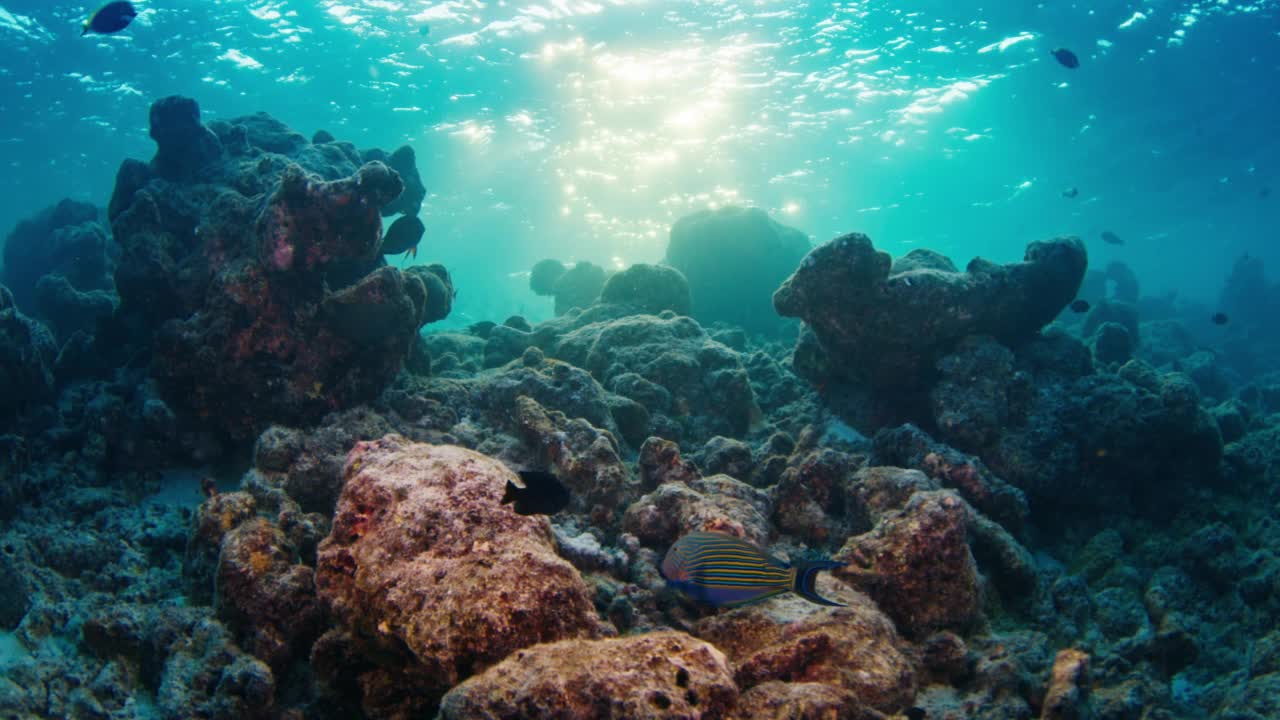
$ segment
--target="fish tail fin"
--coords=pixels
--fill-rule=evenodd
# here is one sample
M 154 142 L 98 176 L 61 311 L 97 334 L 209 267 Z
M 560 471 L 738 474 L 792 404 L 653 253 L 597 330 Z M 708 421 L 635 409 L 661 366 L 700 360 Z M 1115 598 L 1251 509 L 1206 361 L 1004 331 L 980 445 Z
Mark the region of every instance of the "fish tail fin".
M 796 571 L 794 588 L 795 592 L 811 602 L 827 606 L 843 607 L 843 604 L 828 600 L 818 595 L 814 587 L 818 572 L 824 570 L 829 570 L 845 566 L 843 562 L 831 560 L 820 560 L 797 563 L 795 567 Z
M 504 494 L 500 502 L 502 504 L 509 504 L 515 502 L 516 498 L 516 494 L 520 488 L 515 483 L 508 479 Z

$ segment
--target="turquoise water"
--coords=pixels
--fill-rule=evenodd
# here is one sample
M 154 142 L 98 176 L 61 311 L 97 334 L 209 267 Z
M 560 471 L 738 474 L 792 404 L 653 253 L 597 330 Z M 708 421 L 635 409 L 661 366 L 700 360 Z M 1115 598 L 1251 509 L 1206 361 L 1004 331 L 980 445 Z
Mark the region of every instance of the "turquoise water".
M 197 98 L 207 120 L 265 110 L 305 133 L 323 128 L 362 147 L 415 146 L 430 194 L 422 215 L 429 229 L 419 260 L 444 262 L 453 272 L 460 291 L 452 325 L 521 312 L 535 320 L 550 316 L 550 301 L 527 292 L 523 273 L 539 258 L 586 259 L 608 267 L 661 259 L 671 221 L 693 210 L 721 204 L 755 204 L 820 241 L 851 230 L 863 231 L 896 256 L 918 245 L 946 252 L 961 264 L 976 254 L 1000 261 L 1019 258 L 1027 241 L 1074 233 L 1087 239 L 1094 268 L 1120 258 L 1136 269 L 1146 292 L 1213 300 L 1234 258 L 1247 251 L 1279 266 L 1275 115 L 1280 41 L 1276 2 L 1163 1 L 1127 2 L 648 2 L 568 0 L 542 3 L 384 0 L 299 2 L 141 2 L 135 24 L 119 35 L 79 37 L 85 4 L 6 0 L 0 4 L 0 141 L 6 168 L 0 180 L 0 227 L 68 195 L 105 204 L 120 159 L 152 155 L 145 122 L 151 100 L 174 93 Z M 1068 46 L 1081 58 L 1078 70 L 1060 66 L 1049 52 Z M 1098 240 L 1105 228 L 1127 240 L 1118 248 Z
M 1280 0 L 798 2 L 778 0 L 146 0 L 122 33 L 80 36 L 89 4 L 0 0 L 0 235 L 18 238 L 0 306 L 0 719 L 36 717 L 462 717 L 482 699 L 500 661 L 558 681 L 544 640 L 577 637 L 588 671 L 626 676 L 632 652 L 583 647 L 597 632 L 647 644 L 662 630 L 730 657 L 698 678 L 663 666 L 651 708 L 711 707 L 717 681 L 745 711 L 790 697 L 890 717 L 1052 717 L 1051 690 L 1091 689 L 1095 718 L 1280 718 L 1280 426 L 1280 202 Z M 835 559 L 822 581 L 853 608 L 819 611 L 790 596 L 738 612 L 695 605 L 659 572 L 678 535 L 704 530 L 732 532 L 790 561 Z M 427 192 L 417 256 L 385 255 L 391 266 L 443 265 L 388 273 L 375 249 L 393 178 L 371 162 L 356 177 L 320 184 L 281 171 L 289 161 L 346 175 L 374 155 L 322 140 L 279 154 L 237 147 L 229 120 L 262 111 L 309 137 L 322 130 L 361 149 L 412 147 Z M 703 210 L 751 205 L 809 237 L 770 232 L 772 276 L 729 212 L 697 229 L 687 280 L 662 262 L 673 223 Z M 898 259 L 919 248 L 1013 264 L 1034 241 L 1075 237 L 1038 247 L 1034 263 L 954 275 L 923 253 L 890 270 L 855 231 Z M 567 273 L 555 299 L 531 291 L 531 268 L 545 259 L 592 262 Z M 217 142 L 185 129 L 177 95 L 195 99 Z M 152 125 L 175 132 L 181 157 L 153 163 Z M 527 681 L 524 707 L 560 711 Z M 18 224 L 67 197 L 60 219 Z M 613 685 L 582 682 L 595 709 Z M 518 488 L 513 470 L 533 471 L 539 482 Z

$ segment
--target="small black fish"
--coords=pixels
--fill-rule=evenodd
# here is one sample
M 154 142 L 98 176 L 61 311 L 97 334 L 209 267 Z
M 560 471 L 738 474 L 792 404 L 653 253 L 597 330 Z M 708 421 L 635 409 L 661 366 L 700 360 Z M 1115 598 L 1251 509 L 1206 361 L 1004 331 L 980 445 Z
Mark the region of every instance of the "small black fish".
M 1083 299 L 1078 299 L 1073 302 L 1069 306 L 1072 311 L 1076 313 L 1084 313 L 1089 311 L 1091 306 L 1090 306 L 1089 302 Z
M 1078 188 L 1074 187 L 1070 188 L 1062 191 L 1062 196 L 1068 198 L 1073 198 L 1077 197 L 1079 193 Z
M 131 2 L 123 1 L 117 1 L 108 3 L 100 8 L 84 22 L 82 36 L 91 32 L 101 34 L 109 34 L 117 32 L 127 27 L 138 14 Z
M 1108 244 L 1117 245 L 1123 245 L 1124 241 L 1117 235 L 1113 232 L 1109 231 L 1103 231 L 1101 234 L 1101 239 Z
M 1079 67 L 1079 61 L 1077 57 L 1071 50 L 1064 48 L 1059 48 L 1052 51 L 1052 54 L 1060 64 L 1070 69 L 1074 69 Z
M 923 708 L 917 707 L 913 707 L 906 709 L 903 713 L 908 720 L 926 720 L 927 716 L 927 712 Z
M 1218 312 L 1211 317 L 1211 321 L 1215 324 L 1220 326 L 1225 325 L 1229 322 L 1229 317 L 1224 313 Z
M 381 253 L 385 255 L 391 255 L 403 253 L 412 253 L 416 258 L 416 251 L 425 231 L 424 223 L 415 215 L 403 215 L 394 221 L 384 234 L 381 247 Z
M 505 504 L 512 503 L 515 511 L 523 516 L 537 514 L 552 515 L 562 510 L 569 505 L 571 498 L 569 491 L 554 474 L 543 471 L 519 471 L 519 475 L 524 488 L 509 479 L 501 502 Z

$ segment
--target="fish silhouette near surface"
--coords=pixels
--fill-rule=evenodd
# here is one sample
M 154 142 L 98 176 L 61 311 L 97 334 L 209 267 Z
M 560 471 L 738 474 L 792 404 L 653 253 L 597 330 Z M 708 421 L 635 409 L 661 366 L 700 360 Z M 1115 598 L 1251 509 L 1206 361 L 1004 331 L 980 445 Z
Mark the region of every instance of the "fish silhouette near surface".
M 679 539 L 669 550 L 660 567 L 661 574 L 669 585 L 702 602 L 717 606 L 732 607 L 754 603 L 792 590 L 811 602 L 828 606 L 843 606 L 838 603 L 823 598 L 816 593 L 814 584 L 818 571 L 842 567 L 845 563 L 833 560 L 821 560 L 790 563 L 774 557 L 748 541 L 721 532 L 693 532 Z
M 1108 244 L 1117 245 L 1123 245 L 1125 241 L 1113 232 L 1109 231 L 1103 231 L 1101 234 L 1101 239 Z
M 82 37 L 90 32 L 100 34 L 109 34 L 117 32 L 127 27 L 138 14 L 136 9 L 131 2 L 123 1 L 109 2 L 100 8 L 83 23 Z
M 1075 313 L 1084 313 L 1089 311 L 1091 307 L 1089 301 L 1082 299 L 1077 299 L 1070 304 L 1070 309 Z
M 1062 191 L 1062 196 L 1068 198 L 1074 198 L 1078 196 L 1079 192 L 1078 187 L 1072 187 Z
M 1079 67 L 1079 60 L 1075 53 L 1066 48 L 1058 48 L 1050 52 L 1060 64 L 1070 69 L 1074 69 Z
M 553 473 L 542 471 L 533 471 L 528 470 L 517 472 L 522 485 L 509 479 L 501 503 L 512 504 L 516 513 L 523 515 L 532 515 L 536 514 L 551 515 L 560 511 L 569 505 L 571 498 L 570 492 Z
M 1217 325 L 1226 325 L 1229 321 L 1229 317 L 1225 313 L 1219 312 L 1214 314 L 1211 318 L 1212 322 Z

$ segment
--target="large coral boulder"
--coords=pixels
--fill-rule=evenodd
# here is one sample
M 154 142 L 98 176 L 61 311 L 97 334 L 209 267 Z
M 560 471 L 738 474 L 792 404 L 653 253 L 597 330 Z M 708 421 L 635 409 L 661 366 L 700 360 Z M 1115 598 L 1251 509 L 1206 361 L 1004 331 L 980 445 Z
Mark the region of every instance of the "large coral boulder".
M 346 479 L 329 536 L 319 546 L 316 579 L 317 590 L 370 668 L 359 680 L 368 693 L 378 691 L 376 702 L 366 696 L 366 710 L 374 716 L 390 716 L 405 706 L 428 709 L 447 689 L 522 648 L 563 639 L 597 637 L 604 631 L 596 617 L 589 591 L 575 568 L 556 554 L 552 533 L 545 516 L 522 516 L 500 502 L 507 481 L 515 475 L 498 461 L 462 448 L 410 443 L 397 435 L 357 444 L 348 457 L 344 472 Z
M 562 315 L 574 308 L 586 308 L 597 300 L 609 276 L 605 269 L 588 261 L 581 261 L 559 275 L 552 284 L 551 293 L 555 299 L 555 315 Z
M 34 404 L 51 401 L 54 393 L 53 367 L 57 352 L 53 337 L 43 325 L 21 313 L 16 306 L 12 295 L 5 286 L 0 285 L 0 387 L 5 388 L 0 394 L 0 428 L 4 427 L 14 415 Z
M 773 295 L 774 306 L 779 314 L 803 319 L 812 330 L 832 376 L 866 382 L 878 387 L 918 388 L 932 375 L 937 360 L 963 337 L 985 333 L 1008 345 L 1019 345 L 1056 317 L 1074 297 L 1088 264 L 1083 244 L 1075 237 L 1029 244 L 1023 262 L 1003 265 L 976 258 L 963 273 L 918 258 L 894 273 L 889 254 L 876 250 L 867 236 L 853 232 L 816 247 Z
M 638 312 L 657 315 L 666 309 L 680 315 L 689 315 L 691 303 L 688 282 L 679 271 L 664 265 L 638 263 L 609 277 L 600 294 L 600 302 L 622 304 Z
M 92 204 L 70 199 L 65 199 L 16 224 L 3 244 L 3 262 L 0 266 L 0 281 L 10 288 L 17 304 L 26 314 L 38 313 L 45 322 L 49 322 L 38 302 L 37 286 L 44 277 L 59 277 L 78 292 L 109 291 L 113 288 L 112 273 L 115 262 L 115 249 L 99 219 L 99 209 Z
M 836 556 L 850 564 L 834 573 L 863 589 L 892 617 L 904 634 L 917 639 L 939 629 L 968 629 L 981 619 L 981 597 L 977 568 L 968 544 L 968 508 L 953 491 L 923 491 L 914 493 L 901 510 L 887 512 L 871 532 L 850 538 Z
M 744 435 L 759 412 L 745 367 L 738 353 L 713 339 L 694 319 L 665 313 L 659 316 L 633 315 L 612 318 L 606 314 L 610 306 L 602 305 L 577 317 L 578 326 L 546 344 L 548 354 L 589 371 L 607 390 L 641 403 L 650 413 L 652 434 L 675 440 L 702 441 L 716 435 L 735 437 Z M 593 312 L 600 312 L 600 320 L 596 322 Z
M 443 698 L 439 720 L 496 720 L 504 718 L 575 720 L 632 720 L 699 717 L 708 720 L 729 717 L 739 693 L 724 654 L 705 642 L 678 632 L 659 632 L 623 638 L 600 640 L 568 640 L 521 650 L 491 669 L 459 685 Z
M 365 163 L 349 143 L 314 144 L 263 114 L 202 125 L 197 104 L 184 98 L 165 98 L 152 107 L 152 135 L 159 149 L 150 165 L 128 160 L 121 167 L 108 213 L 123 254 L 115 278 L 121 302 L 113 324 L 126 339 L 102 343 L 135 343 L 132 354 L 152 358 L 152 370 L 166 399 L 184 416 L 237 440 L 247 439 L 273 422 L 302 425 L 333 411 L 373 400 L 406 363 L 421 324 L 448 314 L 452 291 L 446 273 L 405 273 L 385 265 L 379 254 L 383 215 L 418 178 L 411 162 L 395 170 L 376 160 Z
M 671 228 L 665 262 L 681 271 L 688 280 L 692 296 L 694 317 L 705 323 L 720 321 L 755 331 L 774 331 L 781 324 L 770 306 L 770 295 L 811 248 L 809 239 L 803 232 L 780 224 L 758 208 L 725 207 L 717 210 L 705 210 L 679 219 Z
M 842 712 L 853 713 L 863 707 L 891 714 L 909 706 L 916 693 L 916 675 L 892 622 L 868 598 L 836 580 L 823 576 L 818 581 L 819 594 L 847 605 L 843 607 L 820 607 L 793 595 L 707 617 L 697 623 L 696 634 L 719 647 L 729 656 L 739 688 L 747 692 L 776 683 L 820 683 L 837 691 L 826 695 L 836 697 Z M 778 688 L 771 688 L 766 694 L 777 697 Z

